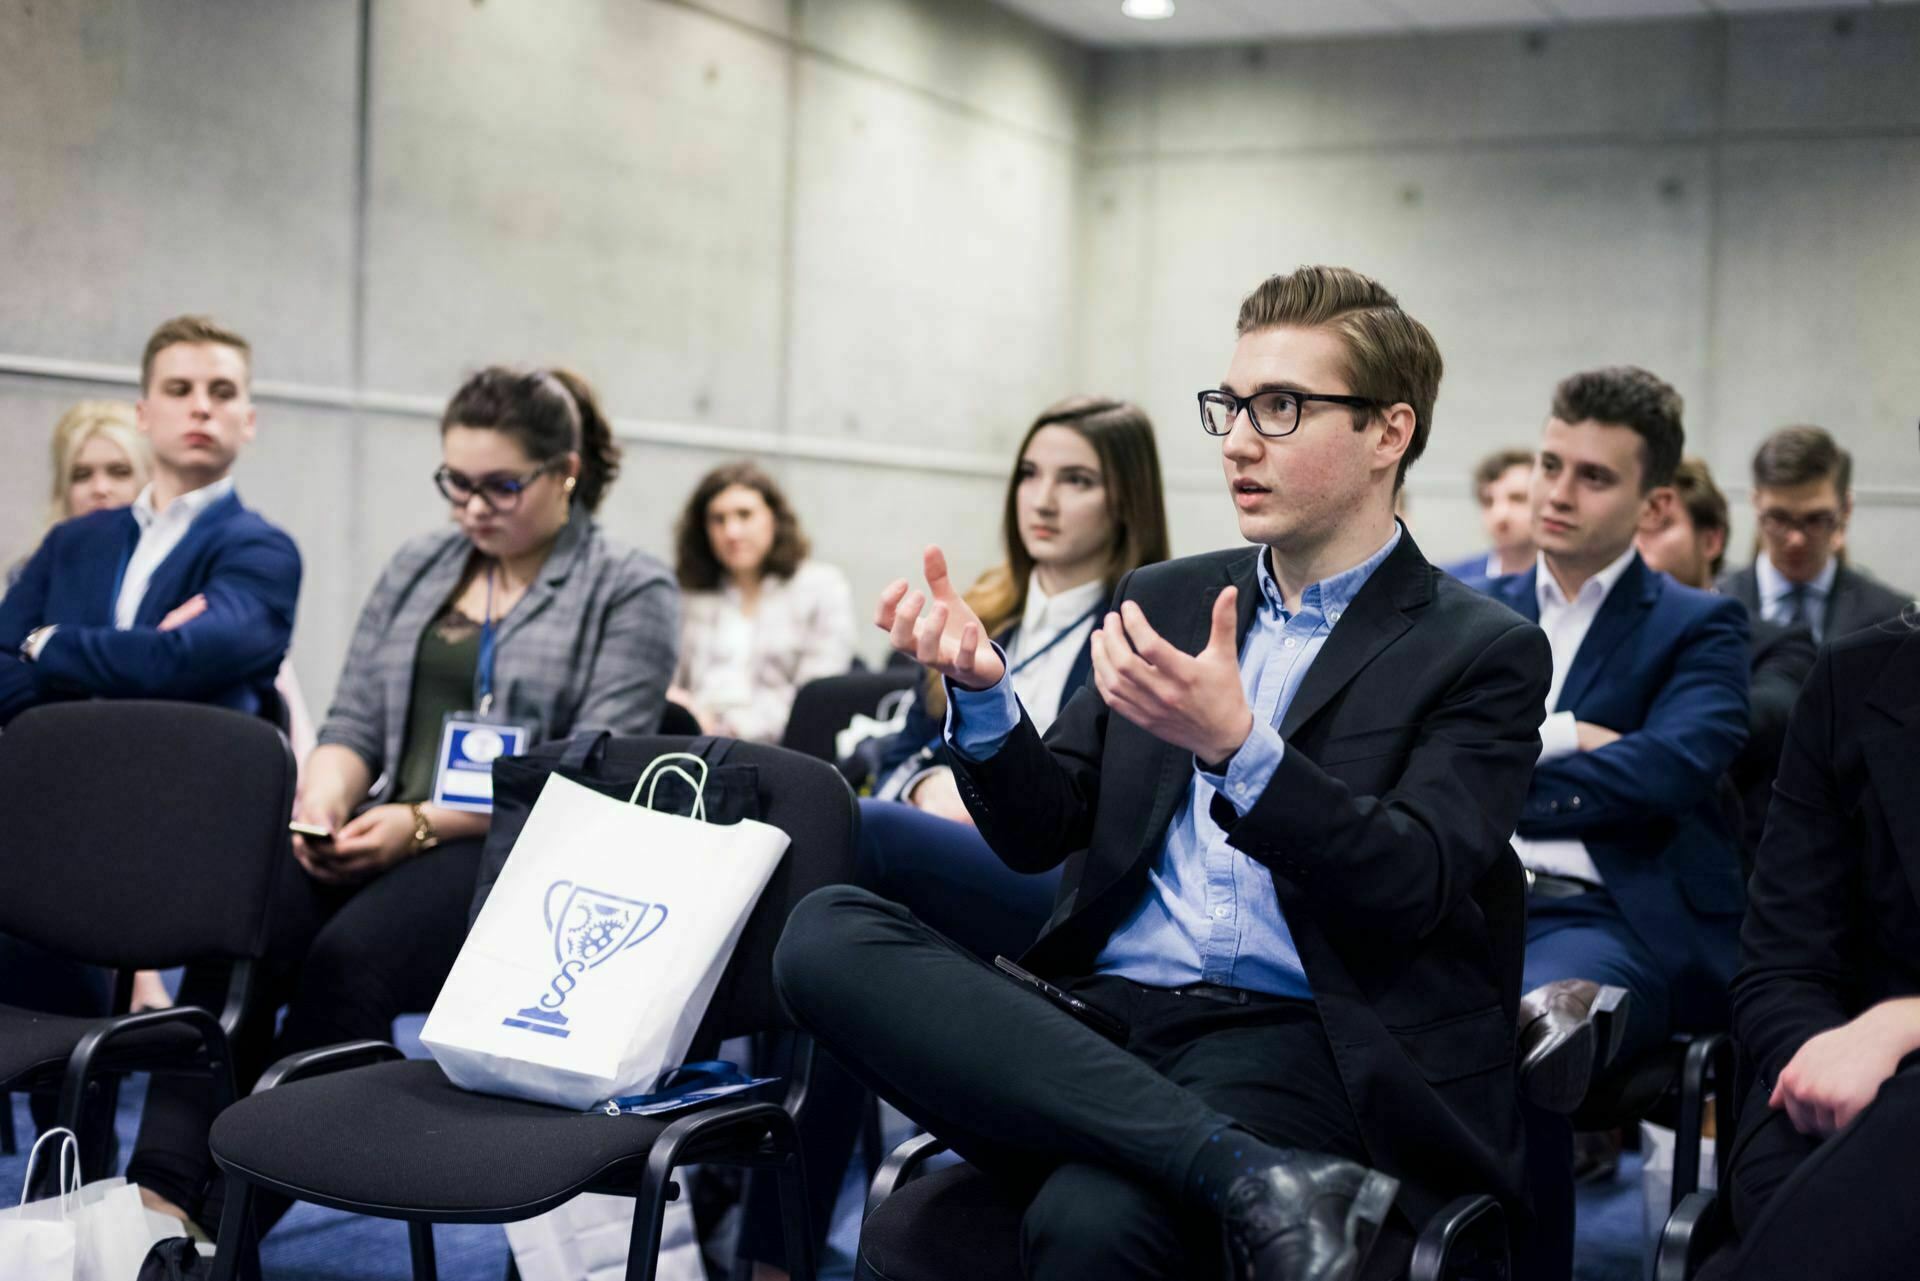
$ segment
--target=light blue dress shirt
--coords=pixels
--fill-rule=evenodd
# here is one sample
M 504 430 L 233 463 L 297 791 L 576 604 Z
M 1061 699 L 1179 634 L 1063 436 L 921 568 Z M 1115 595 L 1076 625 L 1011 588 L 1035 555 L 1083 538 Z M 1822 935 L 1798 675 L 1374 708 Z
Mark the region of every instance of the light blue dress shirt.
M 1186 798 L 1172 822 L 1139 904 L 1114 931 L 1096 961 L 1095 972 L 1117 975 L 1147 986 L 1171 988 L 1202 982 L 1306 999 L 1311 991 L 1267 868 L 1231 847 L 1208 811 L 1216 790 L 1244 815 L 1266 790 L 1286 750 L 1277 729 L 1325 642 L 1357 593 L 1403 537 L 1398 521 L 1388 541 L 1362 564 L 1306 588 L 1298 612 L 1289 613 L 1263 552 L 1257 573 L 1262 596 L 1238 657 L 1243 686 L 1253 713 L 1253 730 L 1222 776 L 1193 769 Z M 973 761 L 992 757 L 1018 723 L 1020 710 L 1007 680 L 975 693 L 949 685 L 948 743 Z

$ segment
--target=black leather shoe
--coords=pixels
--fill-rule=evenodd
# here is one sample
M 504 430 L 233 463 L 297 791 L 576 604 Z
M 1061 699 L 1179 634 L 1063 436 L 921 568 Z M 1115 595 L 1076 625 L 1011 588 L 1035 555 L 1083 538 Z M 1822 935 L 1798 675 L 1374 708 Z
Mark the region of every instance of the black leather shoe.
M 1229 1187 L 1224 1218 L 1233 1255 L 1233 1276 L 1241 1281 L 1351 1281 L 1374 1244 L 1399 1186 L 1396 1179 L 1348 1160 L 1293 1150 L 1286 1160 L 1257 1173 L 1242 1175 Z
M 1531 1103 L 1549 1112 L 1564 1115 L 1573 1113 L 1584 1100 L 1596 1071 L 1613 1052 L 1617 1029 L 1623 1029 L 1626 992 L 1618 987 L 1604 987 L 1588 980 L 1570 979 L 1554 981 L 1523 995 L 1520 1005 L 1518 1041 L 1518 1067 L 1521 1092 Z

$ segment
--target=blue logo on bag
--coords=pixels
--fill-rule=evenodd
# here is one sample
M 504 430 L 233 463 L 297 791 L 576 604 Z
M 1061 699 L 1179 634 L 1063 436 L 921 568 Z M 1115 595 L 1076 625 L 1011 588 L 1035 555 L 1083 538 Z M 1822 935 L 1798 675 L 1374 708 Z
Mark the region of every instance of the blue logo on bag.
M 559 1010 L 584 973 L 654 934 L 664 923 L 668 913 L 665 905 L 635 901 L 562 880 L 554 882 L 547 891 L 544 910 L 559 970 L 536 1003 L 503 1020 L 503 1025 L 562 1038 L 569 1036 L 568 1020 Z M 564 890 L 566 895 L 557 913 L 553 906 Z

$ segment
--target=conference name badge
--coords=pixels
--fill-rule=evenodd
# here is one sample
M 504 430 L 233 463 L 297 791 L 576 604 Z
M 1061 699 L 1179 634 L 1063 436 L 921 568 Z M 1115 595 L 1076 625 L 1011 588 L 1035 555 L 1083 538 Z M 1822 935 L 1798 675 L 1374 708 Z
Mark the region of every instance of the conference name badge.
M 458 712 L 445 715 L 437 756 L 432 803 L 445 808 L 490 814 L 493 807 L 492 763 L 499 757 L 524 753 L 532 735 L 529 727 L 484 719 L 472 712 Z

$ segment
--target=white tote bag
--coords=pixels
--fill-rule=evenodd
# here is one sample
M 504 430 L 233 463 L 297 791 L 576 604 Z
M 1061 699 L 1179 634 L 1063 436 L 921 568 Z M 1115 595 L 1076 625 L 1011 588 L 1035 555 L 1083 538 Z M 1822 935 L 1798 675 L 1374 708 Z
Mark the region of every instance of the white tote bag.
M 81 1186 L 77 1138 L 70 1129 L 56 1128 L 42 1134 L 31 1152 L 23 1179 L 22 1204 L 0 1212 L 0 1276 L 9 1281 L 134 1281 L 154 1239 L 137 1189 L 122 1178 L 100 1180 Z M 24 1201 L 37 1160 L 50 1140 L 57 1142 L 60 1164 L 59 1195 L 31 1203 Z
M 636 1203 L 632 1198 L 586 1192 L 544 1215 L 504 1225 L 521 1281 L 624 1281 Z M 690 1204 L 681 1199 L 666 1205 L 655 1281 L 707 1281 Z
M 650 1091 L 661 1072 L 681 1064 L 746 922 L 790 841 L 785 832 L 761 822 L 705 823 L 706 762 L 678 752 L 656 759 L 625 803 L 550 774 L 499 877 L 477 918 L 421 1033 L 422 1042 L 456 1086 L 582 1110 L 614 1096 Z M 660 779 L 672 773 L 696 789 L 693 818 L 657 812 L 650 808 Z

